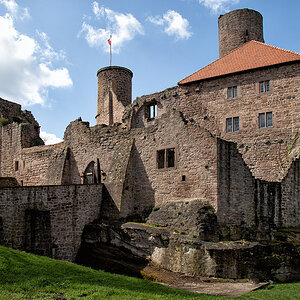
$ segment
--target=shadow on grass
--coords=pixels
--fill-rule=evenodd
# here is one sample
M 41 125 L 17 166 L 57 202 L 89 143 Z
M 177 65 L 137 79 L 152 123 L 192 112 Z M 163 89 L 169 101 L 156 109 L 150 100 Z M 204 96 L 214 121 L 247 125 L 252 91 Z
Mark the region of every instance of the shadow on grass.
M 85 289 L 89 290 L 93 288 L 101 287 L 108 291 L 108 289 L 116 289 L 120 290 L 159 296 L 175 296 L 179 297 L 181 295 L 186 297 L 197 298 L 202 296 L 183 291 L 171 289 L 148 281 L 130 277 L 108 273 L 100 270 L 98 271 L 70 263 L 51 259 L 46 257 L 38 256 L 14 250 L 0 246 L 0 283 L 2 290 L 11 289 L 10 284 L 17 288 L 18 290 L 23 288 L 27 290 L 36 289 L 40 289 L 44 287 L 49 291 L 55 291 L 70 288 L 79 292 Z M 217 299 L 216 297 L 205 295 L 205 299 Z

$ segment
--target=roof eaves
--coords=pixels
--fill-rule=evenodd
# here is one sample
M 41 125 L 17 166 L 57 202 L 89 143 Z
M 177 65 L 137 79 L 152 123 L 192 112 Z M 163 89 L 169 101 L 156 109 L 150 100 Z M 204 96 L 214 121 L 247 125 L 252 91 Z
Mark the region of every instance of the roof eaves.
M 283 65 L 287 65 L 295 63 L 300 62 L 300 58 L 299 60 L 295 60 L 279 63 L 263 66 L 254 68 L 246 69 L 234 72 L 223 74 L 215 76 L 208 77 L 199 79 L 197 79 L 182 83 L 179 83 L 198 72 L 196 72 L 185 78 L 179 82 L 178 81 L 178 85 L 185 85 L 197 82 L 209 80 L 214 79 L 221 78 L 234 75 L 248 72 L 253 71 L 269 68 L 275 67 Z

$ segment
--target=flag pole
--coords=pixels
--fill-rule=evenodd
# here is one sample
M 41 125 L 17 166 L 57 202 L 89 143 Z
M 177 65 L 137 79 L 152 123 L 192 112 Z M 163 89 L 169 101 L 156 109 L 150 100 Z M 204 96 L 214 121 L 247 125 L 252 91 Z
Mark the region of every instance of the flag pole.
M 111 45 L 111 41 L 112 35 L 110 35 L 110 40 L 109 38 L 110 42 L 109 44 L 110 46 L 110 65 L 111 67 L 112 57 Z

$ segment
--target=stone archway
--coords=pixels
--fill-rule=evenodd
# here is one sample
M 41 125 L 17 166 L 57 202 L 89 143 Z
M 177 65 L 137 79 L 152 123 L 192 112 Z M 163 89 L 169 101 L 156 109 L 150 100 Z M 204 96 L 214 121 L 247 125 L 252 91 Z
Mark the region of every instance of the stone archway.
M 83 184 L 92 184 L 97 182 L 96 177 L 95 166 L 95 162 L 93 161 L 91 161 L 86 168 L 83 175 Z

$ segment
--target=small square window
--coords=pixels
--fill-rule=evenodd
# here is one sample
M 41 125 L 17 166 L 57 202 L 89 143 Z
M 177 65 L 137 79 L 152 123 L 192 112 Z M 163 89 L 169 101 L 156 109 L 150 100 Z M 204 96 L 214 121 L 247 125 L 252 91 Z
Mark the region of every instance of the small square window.
M 175 166 L 175 148 L 170 148 L 168 149 L 158 150 L 156 156 L 157 163 L 157 167 L 158 169 L 169 168 L 174 168 Z
M 234 132 L 239 131 L 239 117 L 235 117 L 233 118 L 227 118 L 226 121 L 226 132 Z
M 271 127 L 273 126 L 272 117 L 272 112 L 269 112 L 265 113 L 260 113 L 259 116 L 259 128 Z
M 268 79 L 267 81 L 263 81 L 259 82 L 259 92 L 262 93 L 269 92 L 270 90 L 270 82 Z
M 227 95 L 228 99 L 235 98 L 237 98 L 237 86 L 232 86 L 234 87 L 228 87 L 227 91 Z

